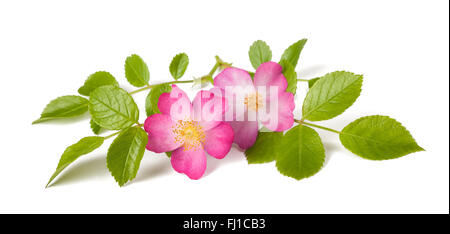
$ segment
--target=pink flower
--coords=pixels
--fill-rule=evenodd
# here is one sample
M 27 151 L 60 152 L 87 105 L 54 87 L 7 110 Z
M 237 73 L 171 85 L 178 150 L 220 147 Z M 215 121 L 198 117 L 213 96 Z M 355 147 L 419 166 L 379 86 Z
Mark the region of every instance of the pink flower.
M 240 148 L 245 149 L 249 148 L 255 143 L 258 133 L 259 126 L 258 123 L 260 122 L 269 129 L 273 131 L 283 131 L 289 129 L 294 123 L 293 111 L 295 107 L 294 96 L 291 92 L 286 92 L 287 85 L 287 81 L 282 72 L 282 68 L 278 63 L 272 62 L 267 62 L 260 65 L 256 71 L 253 80 L 247 71 L 236 68 L 226 68 L 214 78 L 214 86 L 220 88 L 225 95 L 230 106 L 225 116 L 225 120 L 229 121 L 235 133 L 234 142 L 238 144 Z M 239 106 L 244 108 L 243 114 L 238 112 Z M 266 113 L 270 108 L 269 114 Z
M 172 91 L 161 95 L 158 102 L 158 107 L 161 113 L 152 115 L 147 118 L 144 124 L 144 129 L 148 133 L 149 139 L 146 148 L 151 151 L 159 153 L 172 151 L 171 158 L 171 163 L 173 167 L 177 172 L 186 174 L 191 179 L 200 179 L 206 170 L 206 156 L 205 151 L 210 155 L 218 159 L 224 158 L 229 151 L 233 141 L 234 134 L 232 128 L 228 123 L 221 121 L 222 116 L 225 110 L 226 101 L 221 95 L 220 91 L 214 88 L 209 91 L 202 91 L 198 92 L 192 104 L 184 92 L 175 85 L 172 85 Z

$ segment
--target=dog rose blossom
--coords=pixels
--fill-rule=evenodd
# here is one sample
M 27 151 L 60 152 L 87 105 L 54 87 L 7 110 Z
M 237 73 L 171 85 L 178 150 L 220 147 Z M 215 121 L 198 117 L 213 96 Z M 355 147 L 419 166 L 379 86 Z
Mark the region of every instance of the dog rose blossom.
M 159 153 L 172 151 L 171 156 L 171 162 L 172 166 L 177 172 L 186 174 L 191 179 L 200 179 L 206 170 L 206 153 L 218 159 L 224 158 L 230 150 L 234 137 L 234 133 L 232 128 L 228 123 L 221 121 L 226 105 L 226 100 L 220 95 L 220 91 L 213 89 L 210 91 L 202 91 L 198 92 L 192 103 L 184 92 L 175 85 L 172 85 L 172 91 L 161 95 L 158 102 L 158 107 L 161 113 L 152 115 L 147 118 L 144 124 L 144 128 L 148 135 L 149 139 L 146 148 L 151 151 Z
M 260 65 L 255 72 L 253 80 L 247 71 L 237 68 L 226 68 L 214 78 L 214 86 L 221 89 L 228 101 L 229 106 L 228 111 L 225 115 L 225 119 L 229 122 L 233 129 L 235 134 L 234 141 L 241 149 L 246 149 L 252 146 L 255 142 L 258 135 L 259 122 L 272 131 L 283 131 L 288 129 L 293 125 L 294 121 L 293 111 L 295 107 L 294 96 L 291 92 L 286 92 L 287 85 L 287 81 L 282 72 L 282 67 L 278 63 L 272 62 L 267 62 Z M 235 110 L 242 106 L 244 110 L 243 114 Z M 269 114 L 265 113 L 270 109 Z

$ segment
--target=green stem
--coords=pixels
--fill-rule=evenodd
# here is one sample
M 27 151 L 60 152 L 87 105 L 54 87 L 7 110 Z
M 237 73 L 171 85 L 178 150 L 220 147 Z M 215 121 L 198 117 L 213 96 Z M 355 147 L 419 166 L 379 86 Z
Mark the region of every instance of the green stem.
M 325 130 L 339 134 L 342 132 L 329 128 L 314 124 L 306 122 L 303 121 L 305 120 L 299 120 L 295 119 L 294 121 L 300 124 L 301 124 L 317 128 Z
M 105 140 L 110 138 L 120 133 L 122 131 L 118 131 L 114 133 L 104 137 Z
M 185 83 L 191 83 L 195 80 L 187 80 L 183 81 L 175 81 L 162 83 L 165 84 L 170 84 Z M 156 85 L 152 85 L 152 87 L 158 85 L 157 83 Z
M 308 82 L 310 81 L 307 79 L 297 79 L 297 81 Z
M 184 81 L 176 81 L 166 82 L 158 84 L 149 85 L 145 87 L 129 92 L 130 95 L 141 92 L 142 91 L 144 91 L 152 88 L 158 85 L 164 84 L 168 84 L 185 83 L 191 83 L 195 80 L 188 80 Z
M 143 91 L 151 88 L 151 86 L 149 85 L 147 86 L 143 88 L 142 88 L 129 92 L 130 95 Z
M 122 130 L 118 131 L 109 135 L 105 136 L 104 138 L 105 140 L 110 138 L 114 136 L 119 134 Z M 142 127 L 144 124 L 137 123 L 135 126 L 140 127 Z
M 219 61 L 217 62 L 216 62 L 214 66 L 208 74 L 208 75 L 212 77 L 221 64 Z
M 184 81 L 176 81 L 166 82 L 158 84 L 148 85 L 145 87 L 129 92 L 130 95 L 144 91 L 152 88 L 158 85 L 165 84 L 170 84 L 187 83 L 191 83 L 195 81 L 193 80 L 186 80 Z M 212 77 L 219 67 L 223 64 L 226 64 L 218 57 L 220 56 L 215 56 L 216 62 L 215 64 L 208 74 L 208 75 Z

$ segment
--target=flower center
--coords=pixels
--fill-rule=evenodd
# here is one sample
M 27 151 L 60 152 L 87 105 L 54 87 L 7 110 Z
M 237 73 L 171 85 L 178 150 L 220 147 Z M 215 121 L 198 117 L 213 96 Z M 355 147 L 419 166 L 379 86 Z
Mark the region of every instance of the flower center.
M 254 93 L 249 95 L 244 99 L 244 103 L 247 107 L 248 108 L 253 110 L 256 111 L 263 106 L 263 97 L 256 92 Z
M 184 145 L 184 150 L 197 149 L 202 146 L 205 140 L 205 135 L 203 130 L 201 126 L 196 122 L 192 120 L 178 120 L 175 126 L 172 127 L 172 132 L 176 135 L 175 138 L 175 142 L 180 143 Z

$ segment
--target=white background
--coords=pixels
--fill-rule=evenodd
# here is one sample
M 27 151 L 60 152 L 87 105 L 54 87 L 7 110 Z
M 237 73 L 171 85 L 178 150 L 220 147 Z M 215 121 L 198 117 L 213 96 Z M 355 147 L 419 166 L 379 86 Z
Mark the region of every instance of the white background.
M 0 97 L 1 102 L 0 163 L 0 213 L 113 213 L 203 213 L 449 213 L 449 21 L 448 0 L 403 1 L 261 1 L 119 1 L 2 1 L 0 5 Z M 74 163 L 57 179 L 51 188 L 43 188 L 53 172 L 65 147 L 90 134 L 88 117 L 77 118 L 77 122 L 63 121 L 31 125 L 50 100 L 62 95 L 75 94 L 88 75 L 99 70 L 110 71 L 128 91 L 135 89 L 126 83 L 123 67 L 125 58 L 132 53 L 138 53 L 149 65 L 152 83 L 171 80 L 168 66 L 175 53 L 185 52 L 189 55 L 190 63 L 184 79 L 205 75 L 214 63 L 215 54 L 239 67 L 251 69 L 247 51 L 252 42 L 260 38 L 270 44 L 275 62 L 287 46 L 303 37 L 309 40 L 302 53 L 297 70 L 301 78 L 309 79 L 336 70 L 345 70 L 364 74 L 363 92 L 356 103 L 340 116 L 320 124 L 337 129 L 362 116 L 374 114 L 390 115 L 409 129 L 419 144 L 427 150 L 390 161 L 371 161 L 358 158 L 340 145 L 337 135 L 318 129 L 326 148 L 327 160 L 323 169 L 313 177 L 299 181 L 280 175 L 273 164 L 248 165 L 242 152 L 235 149 L 223 160 L 209 159 L 206 175 L 197 182 L 175 172 L 164 155 L 146 152 L 136 179 L 121 189 L 106 169 L 105 158 L 110 139 L 104 146 Z M 307 88 L 305 83 L 299 83 L 296 116 L 300 115 L 300 107 Z M 141 108 L 141 123 L 146 118 L 143 108 L 146 92 L 134 96 Z

